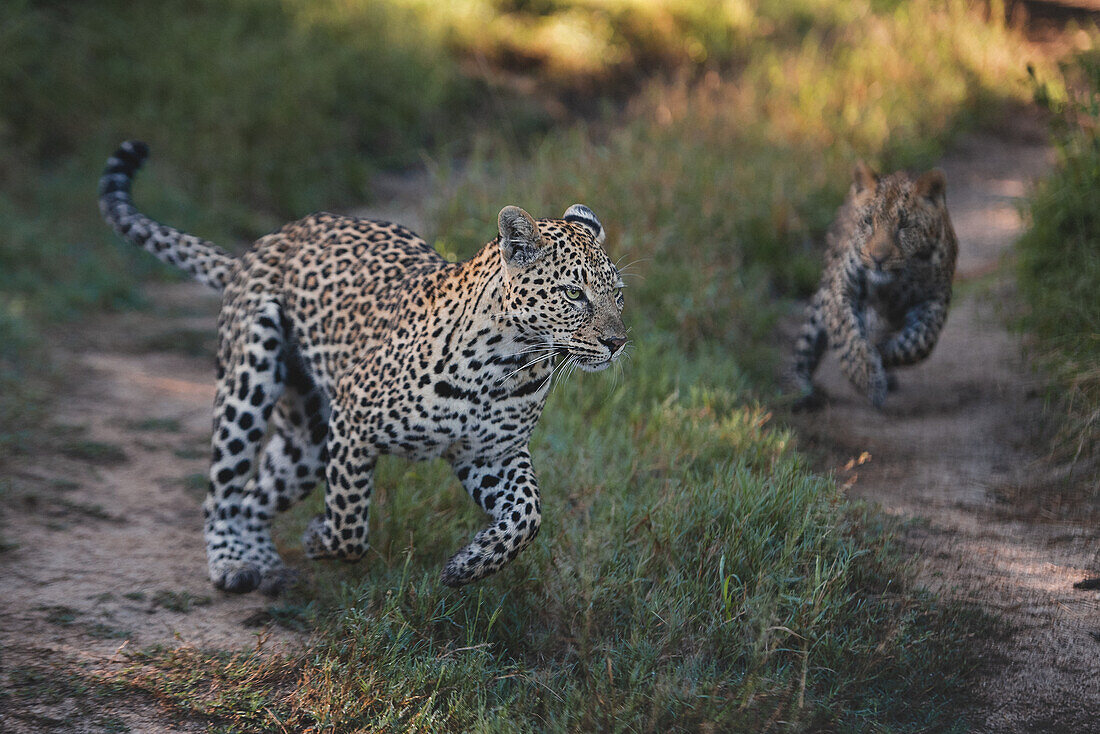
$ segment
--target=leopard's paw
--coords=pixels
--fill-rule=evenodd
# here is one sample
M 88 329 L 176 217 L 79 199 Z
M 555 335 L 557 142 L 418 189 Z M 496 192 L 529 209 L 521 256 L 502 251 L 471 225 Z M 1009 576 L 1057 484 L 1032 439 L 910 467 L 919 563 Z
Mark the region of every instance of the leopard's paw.
M 330 535 L 326 523 L 324 515 L 318 515 L 310 520 L 302 536 L 302 543 L 306 556 L 313 560 L 334 559 L 335 555 L 331 549 Z
M 335 534 L 330 527 L 324 515 L 318 515 L 311 520 L 302 536 L 302 541 L 305 553 L 310 559 L 317 560 L 333 559 L 354 562 L 360 560 L 367 550 L 366 538 L 356 538 L 353 534 L 349 539 L 344 539 Z
M 231 593 L 245 593 L 253 591 L 260 586 L 262 579 L 262 573 L 256 565 L 248 562 L 224 563 L 221 568 L 211 574 L 211 578 L 216 588 Z

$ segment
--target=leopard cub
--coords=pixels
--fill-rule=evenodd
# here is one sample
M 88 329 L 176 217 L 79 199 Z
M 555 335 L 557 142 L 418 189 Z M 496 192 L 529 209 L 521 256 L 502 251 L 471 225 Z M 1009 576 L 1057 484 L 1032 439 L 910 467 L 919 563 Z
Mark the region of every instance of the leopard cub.
M 958 246 L 946 205 L 946 181 L 943 173 L 936 169 L 915 177 L 902 172 L 880 176 L 860 161 L 855 168 L 852 185 L 826 237 L 827 248 L 825 270 L 818 289 L 810 303 L 794 349 L 794 382 L 802 395 L 798 407 L 809 407 L 817 400 L 811 378 L 827 346 L 839 352 L 843 374 L 877 407 L 881 407 L 894 380 L 890 370 L 924 360 L 933 350 L 947 317 Z

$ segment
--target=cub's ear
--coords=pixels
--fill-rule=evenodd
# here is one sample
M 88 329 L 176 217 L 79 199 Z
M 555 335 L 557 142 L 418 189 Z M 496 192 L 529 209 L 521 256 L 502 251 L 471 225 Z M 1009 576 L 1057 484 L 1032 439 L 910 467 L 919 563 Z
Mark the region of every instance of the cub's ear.
M 563 219 L 566 221 L 579 224 L 587 228 L 596 240 L 598 244 L 602 246 L 606 238 L 606 233 L 600 222 L 592 210 L 583 204 L 573 204 L 564 212 Z
M 500 212 L 498 218 L 501 251 L 506 262 L 514 267 L 524 267 L 535 262 L 542 255 L 541 238 L 537 224 L 530 214 L 516 206 L 506 206 Z
M 918 178 L 914 185 L 914 191 L 919 195 L 931 202 L 937 204 L 943 204 L 945 201 L 946 189 L 946 179 L 942 170 L 938 169 L 934 169 L 925 173 Z
M 876 187 L 879 180 L 878 176 L 863 160 L 859 160 L 856 164 L 853 171 L 853 183 L 856 193 L 861 193 L 869 190 L 873 191 Z

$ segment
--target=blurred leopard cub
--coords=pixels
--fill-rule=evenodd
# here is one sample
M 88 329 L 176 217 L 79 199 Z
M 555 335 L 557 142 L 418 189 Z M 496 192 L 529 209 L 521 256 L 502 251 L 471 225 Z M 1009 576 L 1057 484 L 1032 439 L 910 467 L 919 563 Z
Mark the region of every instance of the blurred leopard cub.
M 827 346 L 839 352 L 843 373 L 877 407 L 882 406 L 888 390 L 896 385 L 891 369 L 917 363 L 930 355 L 945 322 L 950 302 L 958 245 L 946 206 L 946 180 L 941 170 L 933 170 L 914 178 L 903 172 L 880 176 L 861 161 L 855 167 L 852 186 L 826 236 L 826 266 L 818 289 L 811 301 L 795 347 L 793 371 L 795 384 L 802 394 L 796 407 L 809 408 L 819 402 L 811 378 Z

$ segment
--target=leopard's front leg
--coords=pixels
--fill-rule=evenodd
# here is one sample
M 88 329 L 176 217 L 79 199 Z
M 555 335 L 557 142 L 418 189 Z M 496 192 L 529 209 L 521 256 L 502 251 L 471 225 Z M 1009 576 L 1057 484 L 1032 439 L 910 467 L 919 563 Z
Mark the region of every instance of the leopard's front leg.
M 940 298 L 923 302 L 907 311 L 903 328 L 879 345 L 879 350 L 884 367 L 889 368 L 914 364 L 926 358 L 934 348 L 946 319 L 949 299 Z
M 376 460 L 376 454 L 358 438 L 350 423 L 334 414 L 331 422 L 327 448 L 328 460 L 324 515 L 315 517 L 309 524 L 302 538 L 306 555 L 312 559 L 339 559 L 347 561 L 358 561 L 366 552 L 368 545 L 368 531 L 369 511 Z
M 888 389 L 888 378 L 880 354 L 868 338 L 865 311 L 867 307 L 866 294 L 866 285 L 859 273 L 857 264 L 851 262 L 844 272 L 844 281 L 834 297 L 836 301 L 832 308 L 826 309 L 829 316 L 829 341 L 839 350 L 842 370 L 845 375 L 871 402 L 876 407 L 881 407 L 885 400 Z
M 528 448 L 523 448 L 506 456 L 487 460 L 476 458 L 456 460 L 453 465 L 457 475 L 475 502 L 490 515 L 493 522 L 477 534 L 472 541 L 449 559 L 441 574 L 442 583 L 450 586 L 459 586 L 481 579 L 498 570 L 522 551 L 537 536 L 541 522 L 541 508 L 537 483 Z

